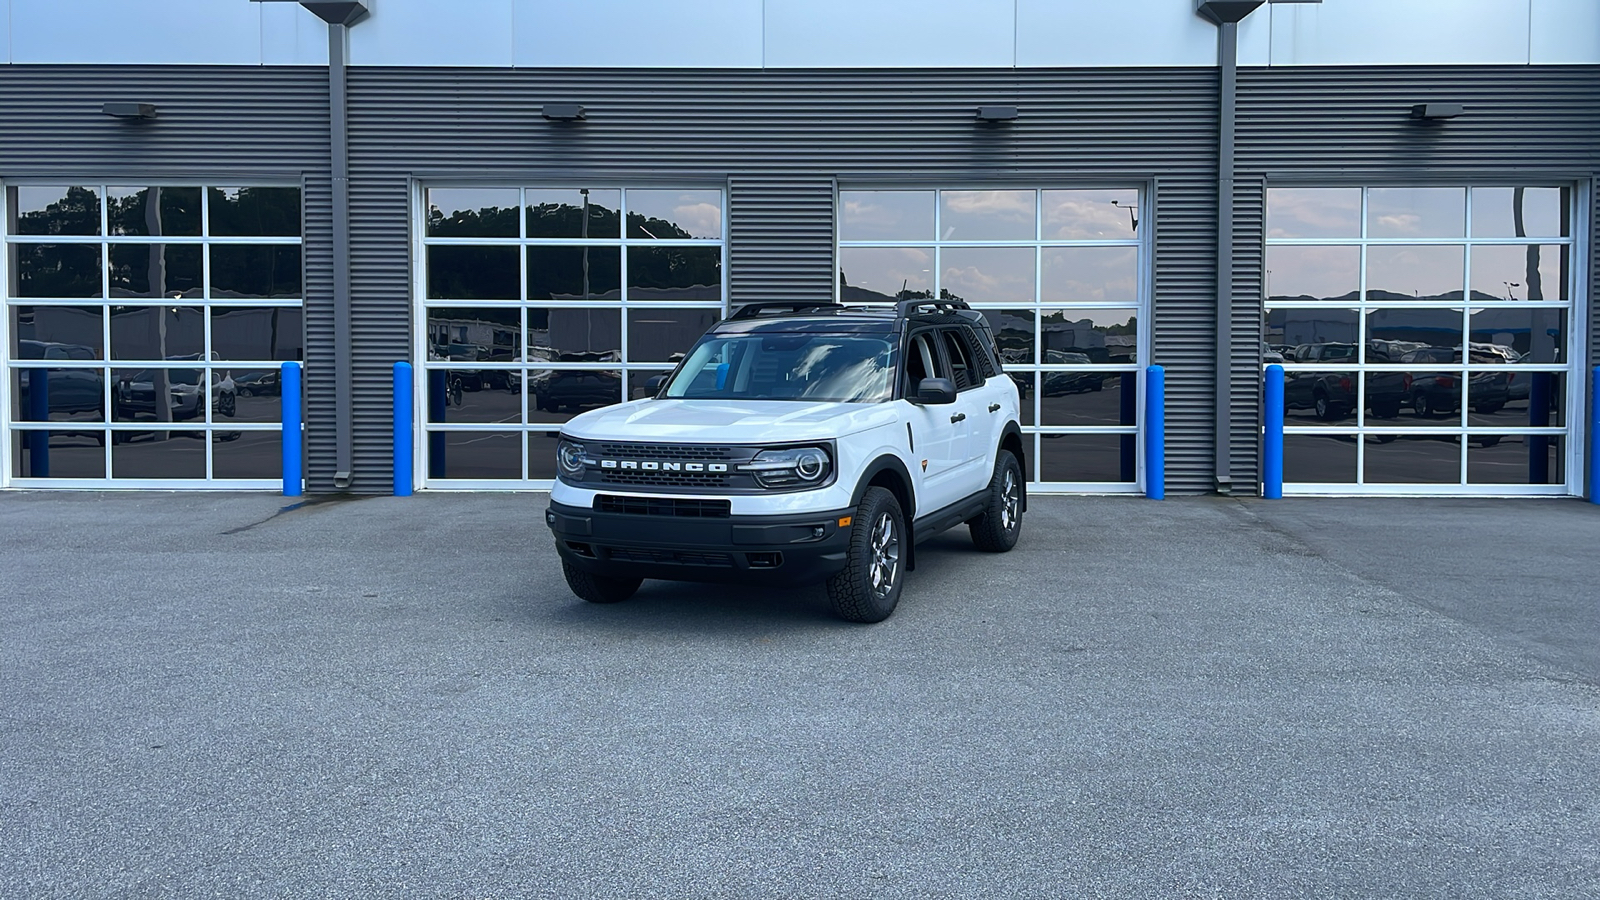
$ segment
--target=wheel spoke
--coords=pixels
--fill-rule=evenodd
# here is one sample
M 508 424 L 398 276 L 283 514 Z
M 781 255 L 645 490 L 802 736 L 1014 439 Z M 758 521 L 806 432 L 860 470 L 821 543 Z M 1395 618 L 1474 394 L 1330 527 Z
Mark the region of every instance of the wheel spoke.
M 882 599 L 892 589 L 898 571 L 899 543 L 893 520 L 888 513 L 882 513 L 874 523 L 869 542 L 871 556 L 868 566 L 869 581 L 874 594 Z

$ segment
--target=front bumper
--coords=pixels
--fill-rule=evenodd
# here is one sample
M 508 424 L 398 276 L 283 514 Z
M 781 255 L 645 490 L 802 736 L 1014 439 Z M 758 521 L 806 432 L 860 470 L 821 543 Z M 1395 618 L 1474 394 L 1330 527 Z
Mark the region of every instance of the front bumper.
M 688 581 L 799 584 L 823 580 L 845 567 L 851 527 L 839 523 L 854 513 L 850 510 L 776 515 L 733 515 L 723 518 L 697 518 L 606 512 L 552 502 L 545 518 L 555 537 L 557 549 L 564 560 L 578 569 L 604 575 Z

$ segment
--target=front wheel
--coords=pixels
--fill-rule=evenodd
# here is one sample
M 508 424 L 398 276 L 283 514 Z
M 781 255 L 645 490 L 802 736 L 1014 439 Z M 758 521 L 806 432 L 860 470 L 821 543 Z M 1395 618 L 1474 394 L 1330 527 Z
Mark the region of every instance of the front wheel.
M 997 456 L 994 472 L 988 488 L 984 514 L 968 523 L 973 543 L 981 550 L 988 552 L 1006 552 L 1013 548 L 1020 535 L 1022 507 L 1022 480 L 1020 466 L 1012 452 L 1001 450 Z
M 873 486 L 866 491 L 854 513 L 846 566 L 827 581 L 827 591 L 836 614 L 847 621 L 863 623 L 876 623 L 888 618 L 896 607 L 904 579 L 903 557 L 907 539 L 903 512 L 894 494 L 885 488 Z
M 575 595 L 588 602 L 608 604 L 620 602 L 628 599 L 637 591 L 643 580 L 639 578 L 618 578 L 594 574 L 580 570 L 563 560 L 563 573 L 570 588 Z

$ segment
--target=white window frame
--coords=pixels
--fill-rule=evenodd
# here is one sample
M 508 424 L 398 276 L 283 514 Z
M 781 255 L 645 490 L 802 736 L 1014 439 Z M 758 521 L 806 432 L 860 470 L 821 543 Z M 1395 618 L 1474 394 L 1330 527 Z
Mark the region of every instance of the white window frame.
M 1562 309 L 1567 312 L 1566 363 L 1531 364 L 1516 371 L 1564 373 L 1568 378 L 1563 412 L 1565 425 L 1543 427 L 1436 425 L 1408 428 L 1403 425 L 1367 425 L 1364 378 L 1360 382 L 1353 424 L 1325 426 L 1285 426 L 1285 435 L 1356 435 L 1355 482 L 1284 482 L 1284 496 L 1463 496 L 1486 497 L 1583 496 L 1587 433 L 1588 288 L 1587 277 L 1591 244 L 1587 215 L 1591 200 L 1588 182 L 1532 178 L 1515 181 L 1465 178 L 1457 182 L 1405 182 L 1315 183 L 1296 181 L 1268 181 L 1266 188 L 1344 188 L 1361 190 L 1359 238 L 1264 238 L 1264 246 L 1359 246 L 1358 300 L 1347 303 L 1319 301 L 1320 308 L 1357 310 L 1362 336 L 1368 311 L 1379 309 L 1462 309 L 1464 342 L 1470 341 L 1470 310 L 1514 307 Z M 1471 263 L 1473 246 L 1570 246 L 1567 301 L 1507 301 L 1504 307 L 1471 302 Z M 1367 253 L 1372 246 L 1463 246 L 1463 300 L 1402 302 L 1366 299 Z M 1471 236 L 1473 187 L 1563 187 L 1571 190 L 1569 237 L 1532 236 L 1517 238 Z M 1368 200 L 1371 189 L 1464 187 L 1465 197 L 1463 236 L 1446 238 L 1368 238 Z M 1564 483 L 1541 485 L 1468 483 L 1470 448 L 1462 445 L 1469 435 L 1543 435 L 1562 438 Z M 1457 435 L 1461 460 L 1457 484 L 1366 483 L 1364 466 L 1369 434 Z M 1286 362 L 1285 369 L 1369 372 L 1402 372 L 1414 366 L 1374 363 L 1307 365 Z M 1268 295 L 1263 254 L 1263 326 L 1273 310 L 1319 308 L 1311 303 L 1272 304 Z M 1506 371 L 1504 366 L 1469 363 L 1465 357 L 1459 367 L 1467 374 Z
M 1145 370 L 1151 365 L 1153 342 L 1153 243 L 1154 219 L 1151 213 L 1154 184 L 1148 180 L 1111 183 L 1027 185 L 1007 184 L 922 184 L 870 182 L 849 182 L 835 187 L 834 210 L 843 210 L 839 195 L 861 191 L 932 192 L 934 196 L 934 240 L 861 241 L 840 239 L 836 224 L 835 249 L 884 247 L 891 248 L 913 247 L 934 250 L 932 293 L 938 297 L 942 288 L 942 253 L 945 248 L 1024 247 L 1034 250 L 1034 297 L 1031 303 L 971 302 L 974 310 L 1029 309 L 1033 311 L 1069 309 L 1101 310 L 1127 308 L 1137 316 L 1136 363 L 1079 365 L 1043 363 L 1043 339 L 1035 333 L 1035 363 L 1005 366 L 1006 372 L 1027 373 L 1034 378 L 1034 390 L 1021 402 L 1033 405 L 1032 425 L 1020 426 L 1037 474 L 1042 468 L 1042 443 L 1045 435 L 1136 435 L 1134 482 L 1104 482 L 1028 481 L 1029 492 L 1068 494 L 1143 494 L 1148 489 L 1144 455 L 1145 423 Z M 1041 301 L 1043 250 L 1058 247 L 1131 247 L 1136 249 L 1137 297 L 1136 306 L 1088 302 L 1045 302 Z M 1132 382 L 1123 388 L 1137 391 L 1135 424 L 1127 426 L 1050 426 L 1040 424 L 1042 372 L 1116 373 Z M 1043 237 L 1043 193 L 1058 190 L 1137 190 L 1138 199 L 1133 209 L 1141 228 L 1128 239 L 1047 239 Z M 943 233 L 941 193 L 964 191 L 1033 191 L 1035 204 L 1034 233 L 1032 239 L 967 241 L 937 239 Z M 842 302 L 841 268 L 836 259 L 833 276 L 835 302 Z
M 184 244 L 207 248 L 218 245 L 281 245 L 301 247 L 301 296 L 297 298 L 211 298 L 210 251 L 202 251 L 201 295 L 184 299 L 184 305 L 199 305 L 203 311 L 203 359 L 183 368 L 201 368 L 209 393 L 210 371 L 219 368 L 241 371 L 279 369 L 283 360 L 211 361 L 211 310 L 218 307 L 280 307 L 301 310 L 304 328 L 305 291 L 305 190 L 302 181 L 286 177 L 96 178 L 43 176 L 0 181 L 0 230 L 4 231 L 0 259 L 0 365 L 6 381 L 0 392 L 0 489 L 103 490 L 282 490 L 281 478 L 230 479 L 214 477 L 215 431 L 266 432 L 282 435 L 282 424 L 214 422 L 210 401 L 205 402 L 205 420 L 160 429 L 147 422 L 112 422 L 111 380 L 106 377 L 102 399 L 107 419 L 84 430 L 105 432 L 105 478 L 39 478 L 14 475 L 16 435 L 34 430 L 78 430 L 64 427 L 38 429 L 12 420 L 12 371 L 39 368 L 33 360 L 12 360 L 11 308 L 26 306 L 102 306 L 103 359 L 92 361 L 53 360 L 47 368 L 80 368 L 109 371 L 142 366 L 143 361 L 110 359 L 110 307 L 117 305 L 148 305 L 157 298 L 114 298 L 110 296 L 109 248 L 112 244 Z M 10 297 L 10 254 L 13 244 L 93 244 L 101 249 L 101 292 L 97 298 L 55 299 Z M 202 228 L 200 236 L 112 235 L 109 231 L 109 187 L 198 187 L 201 193 Z M 9 188 L 36 186 L 93 186 L 100 194 L 100 233 L 96 235 L 12 235 L 9 230 Z M 211 236 L 209 217 L 209 188 L 292 188 L 300 192 L 300 234 L 293 236 Z M 113 432 L 145 433 L 159 430 L 205 431 L 205 476 L 201 478 L 116 478 L 113 474 Z
M 530 478 L 529 434 L 560 432 L 562 423 L 531 423 L 525 373 L 519 423 L 445 423 L 438 426 L 428 422 L 428 372 L 463 367 L 460 362 L 428 360 L 427 309 L 431 308 L 481 308 L 498 305 L 519 309 L 520 340 L 526 357 L 527 311 L 530 307 L 619 310 L 622 361 L 611 363 L 473 363 L 480 370 L 528 371 L 538 369 L 622 371 L 621 390 L 626 395 L 631 373 L 670 371 L 671 363 L 653 362 L 635 363 L 628 359 L 628 310 L 633 309 L 706 309 L 726 318 L 730 301 L 730 192 L 728 182 L 687 179 L 666 182 L 632 179 L 594 180 L 575 178 L 512 182 L 414 178 L 411 183 L 412 233 L 412 306 L 413 430 L 413 483 L 424 490 L 549 491 L 555 480 Z M 628 300 L 628 248 L 670 246 L 720 249 L 722 302 L 670 303 Z M 527 248 L 537 246 L 619 247 L 621 260 L 619 300 L 587 301 L 535 301 L 528 298 Z M 453 245 L 519 247 L 519 298 L 515 300 L 436 300 L 427 298 L 427 247 Z M 717 191 L 721 198 L 721 235 L 715 238 L 653 240 L 627 237 L 627 199 L 629 190 Z M 527 191 L 576 189 L 620 191 L 618 238 L 530 238 L 527 234 Z M 518 237 L 437 238 L 427 236 L 427 189 L 518 190 Z M 465 432 L 518 433 L 521 438 L 521 479 L 459 479 L 429 477 L 429 435 L 436 432 Z

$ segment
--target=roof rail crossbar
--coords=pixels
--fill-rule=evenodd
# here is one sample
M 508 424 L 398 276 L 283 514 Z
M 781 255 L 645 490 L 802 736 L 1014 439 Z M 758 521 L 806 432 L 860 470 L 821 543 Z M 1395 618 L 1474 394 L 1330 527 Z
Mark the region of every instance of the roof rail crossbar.
M 784 310 L 794 312 L 822 309 L 841 309 L 844 305 L 833 302 L 802 301 L 759 301 L 740 305 L 729 318 L 733 320 L 753 318 L 768 310 Z
M 934 311 L 939 312 L 954 310 L 969 310 L 970 306 L 966 301 L 958 299 L 913 299 L 899 301 L 896 305 L 897 315 L 903 317 L 913 314 L 924 308 L 930 308 Z

